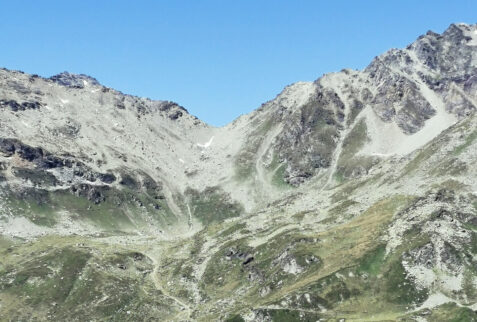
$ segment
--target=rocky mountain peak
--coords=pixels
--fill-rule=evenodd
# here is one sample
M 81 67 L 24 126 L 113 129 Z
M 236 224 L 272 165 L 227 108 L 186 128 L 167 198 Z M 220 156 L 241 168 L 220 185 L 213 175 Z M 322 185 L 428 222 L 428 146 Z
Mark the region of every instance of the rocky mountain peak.
M 66 71 L 59 74 L 50 77 L 49 80 L 64 86 L 72 88 L 83 88 L 87 86 L 97 86 L 101 85 L 96 79 L 90 76 L 83 74 L 74 74 Z

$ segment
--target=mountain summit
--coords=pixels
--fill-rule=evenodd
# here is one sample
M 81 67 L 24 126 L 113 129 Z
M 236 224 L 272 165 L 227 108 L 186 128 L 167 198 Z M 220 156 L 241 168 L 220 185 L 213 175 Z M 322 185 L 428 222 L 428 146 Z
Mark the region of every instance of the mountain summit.
M 98 81 L 94 78 L 83 74 L 72 74 L 68 72 L 63 72 L 53 76 L 48 79 L 52 81 L 64 86 L 75 88 L 83 88 L 86 86 L 91 85 L 95 86 L 100 85 Z
M 457 317 L 466 321 L 477 319 L 477 166 L 477 25 L 453 24 L 442 35 L 429 31 L 404 49 L 393 49 L 377 57 L 362 71 L 345 69 L 310 82 L 296 82 L 256 110 L 220 128 L 207 125 L 173 102 L 134 97 L 104 86 L 92 77 L 65 72 L 48 78 L 0 69 L 0 271 L 0 315 L 10 320 L 187 320 L 274 321 L 358 320 L 447 321 Z

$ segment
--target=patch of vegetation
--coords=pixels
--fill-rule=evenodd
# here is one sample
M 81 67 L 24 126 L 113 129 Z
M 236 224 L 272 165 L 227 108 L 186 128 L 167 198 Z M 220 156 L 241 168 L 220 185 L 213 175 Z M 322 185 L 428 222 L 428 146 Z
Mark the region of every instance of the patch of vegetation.
M 28 189 L 18 194 L 8 194 L 6 198 L 6 205 L 12 212 L 16 216 L 22 216 L 28 218 L 29 220 L 37 225 L 49 227 L 53 227 L 57 222 L 57 214 L 53 205 L 52 204 L 49 192 L 42 190 L 32 189 Z
M 375 276 L 379 274 L 384 263 L 385 256 L 385 252 L 386 248 L 385 245 L 380 245 L 362 257 L 360 261 L 359 260 L 358 272 L 365 272 Z
M 245 322 L 245 320 L 239 315 L 235 315 L 225 320 L 227 322 Z
M 8 262 L 5 268 L 0 268 L 0 300 L 11 305 L 0 307 L 0 316 L 7 317 L 12 320 L 42 320 L 75 321 L 91 320 L 124 321 L 150 320 L 159 317 L 169 320 L 177 314 L 175 302 L 156 289 L 148 275 L 152 270 L 151 261 L 141 253 L 116 247 L 112 249 L 109 245 L 91 244 L 85 238 L 57 237 L 49 237 L 32 243 L 19 244 L 15 251 L 7 255 L 1 254 L 2 258 Z
M 417 170 L 420 166 L 422 164 L 437 152 L 441 147 L 440 145 L 436 144 L 429 144 L 419 151 L 415 156 L 405 167 L 403 171 L 403 175 L 406 175 L 411 173 Z
M 361 119 L 353 128 L 343 142 L 342 149 L 341 158 L 348 159 L 356 154 L 365 144 L 368 140 L 367 133 L 367 128 L 366 124 L 365 119 Z
M 349 269 L 343 269 L 322 278 L 307 286 L 300 290 L 300 295 L 296 294 L 287 297 L 290 302 L 291 300 L 290 307 L 302 310 L 321 310 L 321 308 L 325 308 L 327 310 L 331 310 L 337 307 L 342 303 L 347 301 L 360 295 L 362 291 L 358 289 L 356 284 L 347 278 Z
M 125 231 L 154 222 L 157 226 L 162 227 L 176 223 L 177 219 L 167 205 L 167 202 L 163 199 L 158 200 L 144 193 L 132 191 L 127 188 L 119 189 L 105 189 L 100 192 L 101 198 L 99 202 L 90 199 L 88 195 L 82 193 L 78 195 L 73 193 L 69 190 L 63 190 L 49 191 L 36 188 L 31 188 L 16 192 L 10 191 L 6 199 L 7 205 L 16 216 L 22 216 L 27 218 L 32 222 L 38 225 L 52 227 L 58 223 L 63 215 L 67 214 L 74 220 L 85 221 L 109 232 L 116 232 Z
M 272 127 L 273 126 L 273 122 L 270 118 L 260 125 L 248 136 L 246 141 L 243 145 L 240 151 L 237 155 L 235 161 L 235 179 L 241 182 L 248 180 L 252 177 L 255 172 L 255 163 L 257 156 L 258 151 L 265 138 L 265 137 Z
M 1 251 L 8 248 L 13 245 L 14 245 L 14 241 L 7 238 L 1 235 L 0 236 L 0 251 Z
M 215 253 L 209 261 L 201 281 L 201 286 L 211 298 L 220 299 L 229 296 L 234 293 L 236 289 L 248 284 L 248 274 L 244 269 L 243 263 L 245 259 L 244 256 L 238 256 L 241 254 L 251 253 L 251 248 L 246 245 L 245 239 L 240 239 L 242 240 L 227 242 L 221 249 Z M 230 253 L 230 249 L 235 249 L 238 254 L 234 254 L 227 258 L 227 254 Z
M 343 171 L 337 168 L 337 172 L 336 170 L 334 174 L 333 172 L 333 179 L 339 184 L 345 183 L 346 179 L 344 175 Z
M 475 130 L 467 136 L 464 143 L 456 147 L 453 152 L 454 155 L 459 155 L 467 149 L 477 138 L 477 130 Z
M 351 125 L 362 110 L 364 107 L 363 103 L 360 100 L 354 99 L 351 107 L 349 116 L 347 122 L 347 126 L 349 126 Z
M 287 166 L 286 163 L 281 163 L 278 156 L 274 153 L 273 156 L 272 160 L 268 166 L 267 167 L 270 173 L 272 174 L 271 183 L 275 186 L 279 188 L 292 188 L 293 186 L 289 184 L 289 183 L 285 181 L 285 174 Z
M 248 163 L 238 162 L 237 161 L 235 168 L 235 179 L 240 182 L 243 182 L 248 180 L 253 177 L 253 175 L 255 172 L 254 166 Z M 248 154 L 241 159 L 241 161 L 248 158 L 253 157 L 253 155 L 249 154 Z
M 246 228 L 246 224 L 244 223 L 234 223 L 232 226 L 221 232 L 218 236 L 219 237 L 226 237 L 231 235 L 238 231 L 242 230 L 242 229 Z
M 445 188 L 449 190 L 458 191 L 464 190 L 463 189 L 467 186 L 458 180 L 450 179 L 443 182 L 437 183 L 432 185 L 431 187 L 434 188 Z
M 293 187 L 293 186 L 286 182 L 284 179 L 286 168 L 286 164 L 281 164 L 274 172 L 272 178 L 272 182 L 275 186 L 280 187 L 288 188 Z
M 191 213 L 205 225 L 208 225 L 214 222 L 219 222 L 229 218 L 240 216 L 244 210 L 242 206 L 237 202 L 231 200 L 230 196 L 218 187 L 209 187 L 201 192 L 191 189 L 187 189 L 185 194 Z
M 46 171 L 36 169 L 24 168 L 13 168 L 13 172 L 17 177 L 31 182 L 33 185 L 42 187 L 43 186 L 55 186 L 59 183 L 54 175 Z
M 125 210 L 120 207 L 113 205 L 109 201 L 98 204 L 94 204 L 85 198 L 72 195 L 67 191 L 51 194 L 52 203 L 59 208 L 65 208 L 73 214 L 73 218 L 86 220 L 104 229 L 112 231 L 120 231 L 120 230 L 134 227 Z
M 385 254 L 386 245 L 380 245 L 361 258 L 357 271 L 359 273 L 366 272 L 368 275 L 368 280 L 371 285 L 375 294 L 382 294 L 381 296 L 389 302 L 400 307 L 413 304 L 423 303 L 428 296 L 428 290 L 419 288 L 415 284 L 413 280 L 408 276 L 402 264 L 402 254 L 410 250 L 423 245 L 429 242 L 429 236 L 422 234 L 418 226 L 406 232 L 403 238 L 404 242 L 386 257 Z
M 293 216 L 292 214 L 292 218 L 296 219 L 298 221 L 302 221 L 305 217 L 307 214 L 311 214 L 313 212 L 307 211 L 302 211 L 297 213 L 296 212 Z
M 442 176 L 447 175 L 456 176 L 461 175 L 465 173 L 467 169 L 467 164 L 461 161 L 456 158 L 451 158 L 438 163 L 430 172 L 431 175 L 435 175 Z
M 314 322 L 319 320 L 321 315 L 318 315 L 317 313 L 302 311 L 286 309 L 263 309 L 258 311 L 259 313 L 275 322 Z
M 473 322 L 477 321 L 477 313 L 469 308 L 464 307 L 460 307 L 454 303 L 447 303 L 432 309 L 429 314 L 428 309 L 427 312 L 421 311 L 408 315 L 408 317 L 421 316 L 425 317 L 428 321 L 443 322 Z
M 353 206 L 354 205 L 358 204 L 356 201 L 348 199 L 343 200 L 345 201 L 340 202 L 340 203 L 329 210 L 329 214 L 333 216 L 342 215 L 346 213 L 347 209 Z
M 386 288 L 385 298 L 389 301 L 393 303 L 405 305 L 408 304 L 423 303 L 428 296 L 428 289 L 419 289 L 414 285 L 413 281 L 406 278 L 406 272 L 400 261 L 394 261 L 384 273 L 384 276 L 386 276 L 384 284 Z
M 477 232 L 472 232 L 471 235 L 471 241 L 469 247 L 470 245 L 470 250 L 472 254 L 476 254 L 477 256 Z
M 474 278 L 474 272 L 471 270 L 467 270 L 464 274 L 463 287 L 464 295 L 465 293 L 468 302 L 474 302 L 477 298 L 477 290 L 473 282 Z
M 331 200 L 332 204 L 336 204 L 348 199 L 348 197 L 354 193 L 357 190 L 361 188 L 369 183 L 370 179 L 357 179 L 355 180 L 349 181 L 344 183 L 340 187 L 331 197 Z M 344 176 L 343 179 L 342 181 L 344 181 Z M 336 176 L 336 180 L 338 180 Z
M 334 176 L 335 181 L 341 184 L 349 178 L 355 177 L 359 177 L 367 173 L 370 168 L 376 164 L 377 160 L 376 158 L 367 156 L 358 156 L 356 155 L 368 140 L 367 133 L 367 127 L 364 119 L 362 119 L 353 128 L 343 142 L 342 149 Z
M 41 255 L 25 262 L 18 268 L 12 266 L 8 266 L 1 272 L 0 289 L 25 299 L 26 304 L 35 306 L 42 302 L 47 303 L 62 303 L 70 293 L 75 283 L 77 276 L 83 269 L 90 257 L 87 252 L 71 248 L 65 248 L 51 251 L 45 255 Z
M 387 228 L 392 219 L 393 215 L 411 204 L 413 197 L 395 196 L 378 202 L 363 213 L 346 223 L 331 228 L 319 234 L 309 243 L 296 243 L 289 251 L 295 255 L 304 251 L 317 257 L 321 264 L 302 273 L 299 279 L 284 280 L 281 288 L 270 294 L 269 299 L 276 299 L 274 303 L 278 304 L 285 300 L 292 301 L 290 308 L 310 309 L 317 310 L 321 307 L 326 308 L 330 312 L 351 312 L 345 315 L 350 319 L 360 317 L 364 320 L 369 317 L 369 310 L 385 319 L 392 320 L 397 312 L 403 312 L 405 307 L 409 303 L 404 303 L 405 299 L 411 302 L 422 302 L 427 296 L 427 290 L 418 290 L 412 280 L 408 280 L 402 273 L 401 256 L 404 251 L 411 249 L 428 241 L 428 237 L 409 231 L 407 243 L 393 252 L 393 256 L 385 257 L 385 246 L 381 243 L 379 238 Z M 269 241 L 267 249 L 280 249 L 273 241 Z M 368 311 L 366 314 L 357 315 L 357 310 Z

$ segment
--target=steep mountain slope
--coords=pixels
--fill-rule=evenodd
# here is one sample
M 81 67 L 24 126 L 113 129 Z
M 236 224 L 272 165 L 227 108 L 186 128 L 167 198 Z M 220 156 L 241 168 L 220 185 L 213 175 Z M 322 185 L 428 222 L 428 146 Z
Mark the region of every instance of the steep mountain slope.
M 364 71 L 345 70 L 324 76 L 313 82 L 301 82 L 288 86 L 276 98 L 222 128 L 214 128 L 191 116 L 178 104 L 135 97 L 107 88 L 89 76 L 64 73 L 48 78 L 0 69 L 0 315 L 8 320 L 237 320 L 369 320 L 440 321 L 477 319 L 477 172 L 477 25 L 452 25 L 442 34 L 429 32 L 404 49 L 394 49 L 374 59 Z

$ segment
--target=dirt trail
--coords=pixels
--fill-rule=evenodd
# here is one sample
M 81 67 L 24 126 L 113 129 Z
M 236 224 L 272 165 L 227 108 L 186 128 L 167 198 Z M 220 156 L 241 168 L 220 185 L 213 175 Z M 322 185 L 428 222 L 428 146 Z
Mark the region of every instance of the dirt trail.
M 182 308 L 180 312 L 176 315 L 177 321 L 192 321 L 191 316 L 193 311 L 190 306 L 178 298 L 170 294 L 162 285 L 158 278 L 159 272 L 160 264 L 156 257 L 152 254 L 147 254 L 152 260 L 154 265 L 154 269 L 151 275 L 152 280 L 156 289 L 160 291 L 163 295 L 173 300 Z

